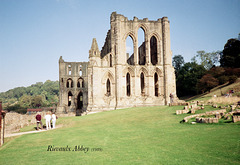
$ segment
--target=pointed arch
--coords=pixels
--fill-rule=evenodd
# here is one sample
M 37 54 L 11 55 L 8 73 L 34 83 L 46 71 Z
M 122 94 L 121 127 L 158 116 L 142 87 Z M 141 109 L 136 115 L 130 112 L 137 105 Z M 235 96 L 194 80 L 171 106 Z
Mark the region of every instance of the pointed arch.
M 146 63 L 146 53 L 145 38 L 145 31 L 143 27 L 144 26 L 140 26 L 140 28 L 138 30 L 138 53 L 139 65 L 145 65 Z M 144 34 L 141 34 L 142 33 Z
M 132 36 L 130 35 L 126 38 L 125 43 L 125 47 L 126 53 L 125 51 L 126 57 L 126 62 L 130 65 L 134 65 L 134 40 Z
M 156 73 L 157 73 L 160 78 L 162 76 L 162 72 L 161 69 L 157 68 L 159 67 L 154 67 L 156 68 L 152 69 L 150 73 L 148 74 L 153 75 Z
M 69 91 L 68 94 L 68 106 L 71 106 L 72 102 L 72 97 L 73 95 L 71 91 Z
M 82 91 L 80 91 L 77 97 L 77 109 L 82 109 L 83 107 L 83 95 Z
M 147 28 L 146 24 L 139 24 L 138 29 L 140 28 L 145 32 L 143 33 L 148 34 L 148 26 Z
M 138 76 L 139 75 L 143 72 L 145 76 L 146 76 L 150 75 L 148 73 L 148 69 L 147 71 L 146 67 L 141 67 L 138 72 Z
M 84 88 L 84 79 L 81 77 L 80 77 L 77 82 L 77 87 L 80 88 Z
M 106 96 L 111 96 L 111 83 L 108 77 L 106 84 Z
M 134 32 L 130 31 L 131 32 L 128 32 L 124 35 L 123 40 L 124 41 L 126 41 L 127 37 L 130 36 L 132 38 L 133 42 L 136 42 L 136 38 Z
M 114 77 L 112 72 L 109 70 L 107 71 L 106 71 L 102 78 L 101 83 L 104 84 L 105 84 L 107 79 L 109 78 L 112 83 L 114 84 L 115 80 L 114 82 Z
M 126 67 L 122 72 L 124 76 L 129 72 L 132 77 L 136 74 L 135 73 L 134 68 L 130 66 L 131 67 Z
M 69 79 L 67 79 L 66 87 L 69 88 L 73 88 L 73 81 L 70 77 Z
M 155 36 L 152 36 L 150 39 L 150 51 L 151 61 L 152 65 L 156 65 L 158 62 L 158 56 L 157 53 L 158 55 L 157 51 L 158 53 L 157 48 L 157 40 Z

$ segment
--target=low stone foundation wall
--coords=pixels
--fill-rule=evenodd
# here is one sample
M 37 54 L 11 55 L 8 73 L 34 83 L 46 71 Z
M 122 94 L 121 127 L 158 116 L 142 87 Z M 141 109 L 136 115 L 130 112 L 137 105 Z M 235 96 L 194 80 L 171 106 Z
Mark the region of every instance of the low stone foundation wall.
M 221 109 L 223 110 L 209 111 L 205 113 L 202 113 L 188 116 L 184 118 L 185 123 L 186 122 L 190 119 L 196 117 L 200 117 L 204 115 L 209 115 L 224 114 L 226 111 L 226 109 Z
M 8 112 L 10 113 L 6 113 L 5 120 L 5 133 L 8 134 L 13 132 L 17 132 L 18 131 L 25 126 L 26 126 L 36 123 L 35 115 L 27 115 L 19 114 L 15 112 Z
M 169 103 L 169 106 L 180 106 L 189 105 L 189 103 L 187 102 L 178 102 L 176 103 Z
M 233 116 L 232 118 L 234 123 L 240 121 L 240 116 Z
M 183 109 L 185 110 L 176 110 L 176 113 L 177 115 L 182 114 L 188 113 L 190 111 L 187 109 Z
M 218 120 L 220 119 L 216 118 L 201 118 L 197 117 L 196 120 L 197 123 L 218 123 Z
M 8 134 L 15 132 L 21 131 L 19 130 L 25 126 L 28 126 L 34 124 L 36 124 L 36 118 L 35 120 L 36 114 L 29 115 L 25 114 L 21 114 L 14 112 L 8 112 L 10 113 L 6 113 L 5 120 L 5 133 Z M 56 114 L 57 117 L 65 117 L 76 116 L 76 114 L 74 113 L 69 113 L 65 114 L 63 113 L 61 114 Z M 45 115 L 46 115 L 46 111 L 44 111 L 40 113 L 42 117 L 42 121 L 43 120 Z M 45 124 L 44 122 L 43 125 Z

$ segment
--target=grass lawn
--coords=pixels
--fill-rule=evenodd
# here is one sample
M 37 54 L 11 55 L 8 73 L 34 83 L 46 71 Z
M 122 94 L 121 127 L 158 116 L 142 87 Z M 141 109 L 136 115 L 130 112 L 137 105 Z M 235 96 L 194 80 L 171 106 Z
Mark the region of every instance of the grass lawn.
M 130 164 L 188 164 L 240 164 L 240 123 L 202 124 L 191 125 L 186 123 L 180 125 L 180 121 L 189 114 L 175 115 L 175 110 L 184 108 L 182 106 L 170 107 L 165 106 L 155 107 L 133 108 L 112 111 L 99 113 L 86 116 L 61 118 L 57 122 L 63 124 L 61 128 L 40 133 L 24 135 L 9 139 L 0 149 L 0 164 L 81 164 Z M 70 147 L 70 151 L 47 151 L 50 144 L 55 147 Z M 75 151 L 75 146 L 79 146 L 79 151 Z M 80 149 L 85 147 L 85 152 Z

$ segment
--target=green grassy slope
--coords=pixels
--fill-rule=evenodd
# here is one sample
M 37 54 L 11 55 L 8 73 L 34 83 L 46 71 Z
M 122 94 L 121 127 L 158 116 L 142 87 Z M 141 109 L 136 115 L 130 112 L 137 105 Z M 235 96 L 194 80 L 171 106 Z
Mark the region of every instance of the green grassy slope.
M 238 96 L 240 95 L 240 77 L 235 83 L 231 84 L 227 84 L 227 83 L 223 85 L 220 85 L 214 88 L 210 91 L 210 94 L 209 92 L 202 94 L 194 96 L 190 98 L 183 98 L 184 100 L 189 101 L 196 100 L 200 100 L 205 101 L 209 99 L 215 95 L 219 97 L 223 94 L 225 94 L 229 92 L 230 90 L 234 90 L 235 92 L 235 94 L 232 94 Z
M 57 121 L 68 124 L 61 128 L 36 134 L 29 134 L 20 136 L 4 144 L 0 149 L 0 160 L 1 164 L 99 164 L 153 164 L 240 164 L 240 124 L 233 123 L 223 124 L 202 124 L 192 125 L 178 123 L 188 114 L 179 115 L 175 115 L 175 109 L 182 109 L 182 107 L 170 107 L 163 106 L 157 107 L 132 108 L 99 113 L 86 116 L 78 117 L 61 118 Z M 49 145 L 53 145 L 56 147 L 71 147 L 71 151 L 47 151 Z M 89 152 L 77 151 L 73 151 L 77 145 L 90 148 Z M 92 151 L 95 147 L 98 151 Z

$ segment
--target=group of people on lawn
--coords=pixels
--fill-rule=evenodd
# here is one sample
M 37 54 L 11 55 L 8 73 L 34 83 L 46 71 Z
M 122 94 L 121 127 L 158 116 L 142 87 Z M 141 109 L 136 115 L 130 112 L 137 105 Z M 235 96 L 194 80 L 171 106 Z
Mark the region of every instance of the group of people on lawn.
M 52 122 L 52 127 L 54 130 L 55 126 L 57 117 L 53 111 L 53 113 L 49 112 L 47 112 L 45 116 L 46 122 L 46 127 L 47 131 L 49 129 L 51 129 L 51 120 Z M 37 130 L 39 130 L 38 124 L 39 126 L 39 124 L 41 125 L 41 129 L 43 129 L 42 121 L 41 120 L 42 118 L 40 113 L 38 112 L 36 116 L 37 124 Z

